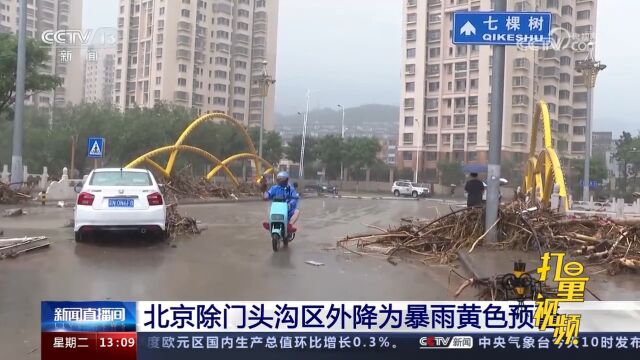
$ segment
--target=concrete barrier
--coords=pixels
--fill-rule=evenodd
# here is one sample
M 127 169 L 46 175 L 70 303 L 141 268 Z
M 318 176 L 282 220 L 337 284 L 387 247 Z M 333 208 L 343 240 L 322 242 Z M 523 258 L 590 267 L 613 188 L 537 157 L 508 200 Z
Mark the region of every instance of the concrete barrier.
M 75 200 L 77 195 L 75 191 L 75 186 L 82 183 L 84 179 L 69 179 L 68 173 L 68 169 L 65 167 L 63 170 L 63 174 L 61 180 L 51 183 L 48 187 L 46 192 L 47 200 L 55 201 L 64 200 Z

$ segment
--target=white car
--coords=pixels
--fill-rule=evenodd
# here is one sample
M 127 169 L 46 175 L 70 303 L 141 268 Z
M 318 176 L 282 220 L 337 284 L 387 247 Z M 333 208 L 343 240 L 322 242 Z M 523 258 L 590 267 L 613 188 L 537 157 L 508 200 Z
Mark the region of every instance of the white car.
M 415 198 L 428 196 L 430 193 L 429 189 L 420 185 L 420 184 L 402 180 L 394 182 L 392 189 L 392 193 L 397 197 L 402 195 L 407 196 L 411 196 Z
M 85 240 L 91 232 L 98 230 L 114 231 L 125 230 L 134 230 L 144 234 L 148 232 L 156 234 L 160 237 L 164 237 L 166 229 L 166 206 L 158 184 L 149 170 L 138 169 L 104 168 L 94 170 L 88 175 L 77 197 L 74 218 L 75 222 L 74 229 L 76 242 Z

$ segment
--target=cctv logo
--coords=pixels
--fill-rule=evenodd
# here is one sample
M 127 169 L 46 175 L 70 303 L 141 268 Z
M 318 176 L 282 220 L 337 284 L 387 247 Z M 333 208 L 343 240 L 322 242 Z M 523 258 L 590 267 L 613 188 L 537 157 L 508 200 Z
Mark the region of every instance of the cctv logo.
M 473 338 L 470 336 L 428 336 L 419 338 L 420 349 L 469 349 L 473 348 Z

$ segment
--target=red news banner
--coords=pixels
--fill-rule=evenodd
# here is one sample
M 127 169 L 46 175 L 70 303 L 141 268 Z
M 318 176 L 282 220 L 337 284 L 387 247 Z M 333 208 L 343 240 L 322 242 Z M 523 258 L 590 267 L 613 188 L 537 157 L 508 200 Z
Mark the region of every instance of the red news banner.
M 128 360 L 133 360 L 137 359 L 136 308 L 135 302 L 42 302 L 41 340 L 42 360 L 105 360 L 109 359 Z

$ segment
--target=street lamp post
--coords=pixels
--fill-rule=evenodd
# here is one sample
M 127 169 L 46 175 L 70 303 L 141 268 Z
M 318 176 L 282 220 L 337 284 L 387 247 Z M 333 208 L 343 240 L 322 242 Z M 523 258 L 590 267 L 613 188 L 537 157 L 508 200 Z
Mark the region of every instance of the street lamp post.
M 587 115 L 585 137 L 585 158 L 583 184 L 583 201 L 588 203 L 590 196 L 589 192 L 590 186 L 590 162 L 592 137 L 591 128 L 592 122 L 593 100 L 593 91 L 598 73 L 607 67 L 599 61 L 595 61 L 593 53 L 593 45 L 586 60 L 578 61 L 575 68 L 583 75 L 584 84 L 587 89 Z
M 299 174 L 300 180 L 304 180 L 304 157 L 305 153 L 306 137 L 308 117 L 310 104 L 310 95 L 311 91 L 309 89 L 307 92 L 306 110 L 304 114 L 299 112 L 298 114 L 303 116 L 303 125 L 301 145 L 300 164 Z
M 416 166 L 414 174 L 414 182 L 417 183 L 418 181 L 418 176 L 420 164 L 420 152 L 422 147 L 420 143 L 419 143 L 417 148 L 416 151 Z M 420 123 L 418 119 L 414 119 L 414 120 L 418 127 L 420 127 Z M 419 140 L 420 139 L 422 137 L 418 136 Z
M 258 154 L 261 159 L 263 156 L 263 137 L 265 117 L 265 108 L 266 98 L 268 95 L 269 87 L 276 82 L 272 77 L 267 71 L 267 61 L 262 61 L 263 69 L 262 74 L 258 77 L 257 82 L 260 84 L 262 101 L 262 110 L 260 127 L 259 138 L 259 147 Z
M 11 167 L 11 181 L 12 187 L 17 188 L 21 187 L 23 182 L 23 158 L 22 154 L 23 142 L 23 123 L 25 92 L 26 68 L 26 40 L 27 6 L 27 0 L 20 0 L 19 26 L 18 39 L 16 84 L 15 103 L 15 109 L 13 127 L 12 162 Z
M 341 109 L 342 114 L 341 121 L 341 137 L 344 141 L 345 133 L 345 108 L 341 105 L 340 104 L 336 106 L 340 109 Z M 341 160 L 340 176 L 341 182 L 344 181 L 344 166 L 342 161 Z

